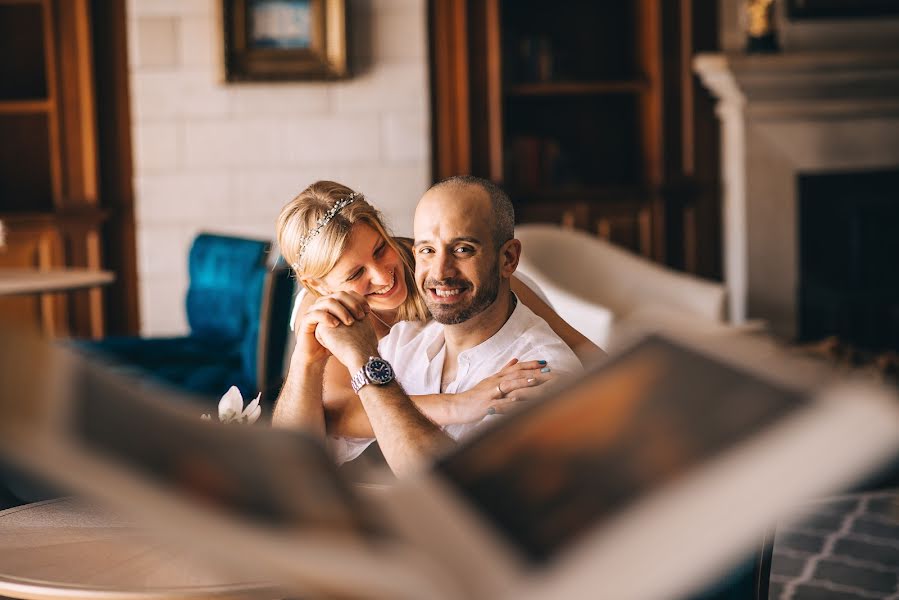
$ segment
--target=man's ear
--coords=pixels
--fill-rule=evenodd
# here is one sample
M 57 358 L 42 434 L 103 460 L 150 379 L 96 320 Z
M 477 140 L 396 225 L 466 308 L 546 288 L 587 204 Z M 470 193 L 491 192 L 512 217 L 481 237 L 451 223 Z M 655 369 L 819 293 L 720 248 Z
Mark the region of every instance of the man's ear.
M 500 265 L 500 273 L 503 278 L 509 279 L 517 268 L 519 262 L 521 251 L 521 242 L 516 239 L 511 239 L 503 244 L 500 249 L 500 255 L 499 259 Z

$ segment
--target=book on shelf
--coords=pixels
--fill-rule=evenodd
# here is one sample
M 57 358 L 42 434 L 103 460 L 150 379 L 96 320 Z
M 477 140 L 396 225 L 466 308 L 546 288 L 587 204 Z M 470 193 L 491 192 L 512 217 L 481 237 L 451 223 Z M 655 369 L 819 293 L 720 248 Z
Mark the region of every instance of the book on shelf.
M 121 378 L 59 347 L 0 331 L 0 451 L 4 458 L 135 516 L 176 541 L 286 593 L 348 597 L 437 598 L 679 597 L 707 586 L 756 546 L 777 518 L 800 501 L 851 485 L 899 456 L 899 408 L 894 391 L 871 384 L 831 382 L 818 371 L 768 344 L 717 336 L 713 341 L 659 333 L 638 339 L 531 404 L 484 429 L 437 459 L 428 471 L 375 490 L 347 482 L 318 440 L 301 433 L 258 426 L 235 426 L 202 420 L 159 390 Z

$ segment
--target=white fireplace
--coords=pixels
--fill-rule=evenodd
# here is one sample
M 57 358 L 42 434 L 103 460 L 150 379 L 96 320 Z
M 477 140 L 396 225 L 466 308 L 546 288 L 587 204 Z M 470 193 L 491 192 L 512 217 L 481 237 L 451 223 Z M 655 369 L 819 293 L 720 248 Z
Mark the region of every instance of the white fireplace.
M 765 319 L 775 333 L 793 339 L 797 330 L 798 246 L 797 198 L 799 174 L 899 168 L 899 49 L 864 49 L 852 50 L 797 50 L 768 55 L 746 55 L 735 51 L 697 56 L 693 66 L 705 85 L 718 98 L 717 113 L 722 123 L 721 136 L 724 268 L 731 320 L 737 323 L 756 318 Z M 899 236 L 899 223 L 885 223 L 883 227 L 895 227 Z

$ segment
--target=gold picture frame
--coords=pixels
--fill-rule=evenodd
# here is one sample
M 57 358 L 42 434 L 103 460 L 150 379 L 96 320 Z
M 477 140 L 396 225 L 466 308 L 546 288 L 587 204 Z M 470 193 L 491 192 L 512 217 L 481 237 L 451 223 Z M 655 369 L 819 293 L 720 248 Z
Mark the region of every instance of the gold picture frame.
M 222 0 L 224 37 L 225 69 L 226 80 L 231 82 L 269 80 L 320 80 L 339 79 L 348 76 L 346 33 L 346 11 L 345 0 Z

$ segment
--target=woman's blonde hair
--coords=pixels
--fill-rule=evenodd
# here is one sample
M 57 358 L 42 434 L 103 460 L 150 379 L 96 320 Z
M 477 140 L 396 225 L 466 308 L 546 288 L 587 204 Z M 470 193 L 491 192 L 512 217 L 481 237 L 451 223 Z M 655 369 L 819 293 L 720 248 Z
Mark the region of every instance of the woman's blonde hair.
M 334 267 L 347 247 L 352 227 L 358 223 L 363 223 L 373 228 L 400 257 L 408 296 L 397 310 L 398 320 L 426 321 L 429 314 L 425 305 L 418 293 L 414 277 L 414 264 L 410 246 L 395 239 L 383 224 L 383 217 L 361 194 L 344 185 L 331 181 L 317 181 L 306 188 L 282 209 L 277 222 L 277 239 L 281 253 L 290 264 L 299 280 L 309 292 L 317 296 L 321 295 L 306 282 L 308 278 L 319 279 L 327 275 Z M 352 200 L 334 212 L 335 205 L 351 198 Z

